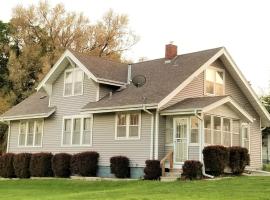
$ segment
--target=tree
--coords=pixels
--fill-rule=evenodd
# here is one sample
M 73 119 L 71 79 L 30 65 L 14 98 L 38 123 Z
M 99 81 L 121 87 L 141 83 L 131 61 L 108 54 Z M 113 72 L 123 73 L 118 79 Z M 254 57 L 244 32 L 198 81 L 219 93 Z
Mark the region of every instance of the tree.
M 91 24 L 88 19 L 81 13 L 67 12 L 62 4 L 58 4 L 54 7 L 50 6 L 47 1 L 40 1 L 37 7 L 33 5 L 27 8 L 20 6 L 15 7 L 10 25 L 11 24 L 12 43 L 13 47 L 10 56 L 8 67 L 10 73 L 9 77 L 12 83 L 14 94 L 17 96 L 16 103 L 20 102 L 29 95 L 37 84 L 45 75 L 50 69 L 65 49 L 70 48 L 74 50 L 92 55 L 109 58 L 118 61 L 122 59 L 123 52 L 127 51 L 133 45 L 137 42 L 138 38 L 128 27 L 128 16 L 117 14 L 110 10 L 106 13 L 102 19 L 98 20 L 96 24 Z

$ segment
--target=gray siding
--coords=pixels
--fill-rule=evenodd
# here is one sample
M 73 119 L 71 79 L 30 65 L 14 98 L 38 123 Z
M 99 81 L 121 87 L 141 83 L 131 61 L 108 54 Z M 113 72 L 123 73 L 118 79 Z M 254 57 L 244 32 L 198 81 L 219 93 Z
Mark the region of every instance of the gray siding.
M 224 104 L 225 105 L 222 105 L 214 109 L 207 112 L 209 114 L 211 114 L 221 116 L 227 117 L 235 119 L 240 119 L 239 115 L 237 115 L 237 113 L 231 109 L 228 105 Z
M 109 166 L 109 158 L 116 155 L 124 155 L 129 157 L 131 161 L 131 166 L 137 167 L 144 166 L 146 159 L 149 159 L 150 151 L 151 115 L 142 112 L 142 119 L 141 136 L 140 140 L 115 140 L 115 113 L 105 114 L 100 114 L 94 115 L 93 124 L 93 143 L 91 147 L 61 147 L 63 116 L 76 115 L 80 113 L 80 109 L 86 104 L 91 101 L 96 101 L 97 90 L 98 86 L 95 82 L 85 76 L 84 80 L 83 95 L 71 97 L 63 97 L 64 74 L 62 74 L 56 81 L 54 85 L 51 100 L 51 106 L 56 106 L 57 108 L 56 112 L 49 118 L 45 119 L 44 124 L 43 144 L 41 148 L 18 147 L 19 121 L 15 121 L 11 123 L 10 146 L 9 151 L 14 153 L 23 152 L 49 152 L 56 153 L 61 152 L 74 153 L 92 150 L 97 151 L 100 155 L 100 165 Z M 100 92 L 104 94 L 106 90 L 101 89 Z
M 166 126 L 166 117 L 162 116 L 160 116 L 159 119 L 159 140 L 158 144 L 159 148 L 158 148 L 159 150 L 158 157 L 160 160 L 166 155 L 165 152 L 165 142 Z
M 99 99 L 101 99 L 107 95 L 112 91 L 113 91 L 112 87 L 111 87 L 107 85 L 99 84 Z

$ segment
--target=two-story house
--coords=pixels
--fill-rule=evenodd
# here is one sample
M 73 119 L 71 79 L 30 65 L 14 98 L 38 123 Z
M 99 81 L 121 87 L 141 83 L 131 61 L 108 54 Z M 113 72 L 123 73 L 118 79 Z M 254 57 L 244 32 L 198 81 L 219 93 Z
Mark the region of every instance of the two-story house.
M 147 159 L 162 159 L 169 154 L 173 154 L 173 168 L 181 168 L 184 161 L 189 159 L 202 161 L 202 150 L 206 145 L 243 146 L 249 149 L 251 157 L 250 169 L 258 169 L 262 167 L 261 128 L 270 125 L 270 116 L 266 110 L 261 104 L 251 87 L 230 56 L 225 48 L 218 48 L 180 55 L 177 54 L 177 47 L 171 43 L 166 46 L 165 58 L 136 63 L 129 65 L 83 54 L 67 49 L 54 66 L 36 88 L 37 92 L 2 115 L 1 119 L 9 123 L 7 151 L 15 153 L 26 152 L 57 152 L 75 153 L 85 151 L 96 151 L 100 154 L 99 167 L 99 176 L 110 176 L 110 157 L 120 155 L 127 156 L 131 162 L 131 177 L 141 177 Z M 138 75 L 145 78 L 145 84 L 137 87 L 132 83 L 132 79 Z

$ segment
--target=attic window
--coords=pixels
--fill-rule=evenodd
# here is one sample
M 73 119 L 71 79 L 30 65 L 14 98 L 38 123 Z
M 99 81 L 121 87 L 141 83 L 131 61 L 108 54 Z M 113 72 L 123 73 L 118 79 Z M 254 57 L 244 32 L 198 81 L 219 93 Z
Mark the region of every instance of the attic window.
M 208 95 L 216 95 L 214 96 L 224 95 L 224 82 L 225 74 L 224 70 L 215 68 L 210 68 L 206 69 L 205 74 L 205 94 Z
M 82 95 L 83 93 L 83 73 L 80 69 L 76 68 L 72 69 L 68 69 L 65 71 L 64 86 L 64 96 L 73 96 Z

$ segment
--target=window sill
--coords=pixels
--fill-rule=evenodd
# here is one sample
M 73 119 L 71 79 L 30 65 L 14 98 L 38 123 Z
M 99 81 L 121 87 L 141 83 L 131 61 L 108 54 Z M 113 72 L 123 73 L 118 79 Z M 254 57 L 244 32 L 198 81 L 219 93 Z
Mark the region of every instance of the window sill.
M 138 137 L 134 138 L 115 138 L 116 141 L 120 141 L 133 140 L 140 140 L 140 138 Z
M 63 95 L 63 97 L 71 97 L 82 96 L 84 94 L 82 93 L 83 94 L 70 95 Z
M 62 143 L 61 147 L 76 147 L 74 148 L 79 147 L 92 147 L 92 144 L 78 145 L 63 145 Z
M 16 146 L 19 148 L 42 148 L 42 146 Z

